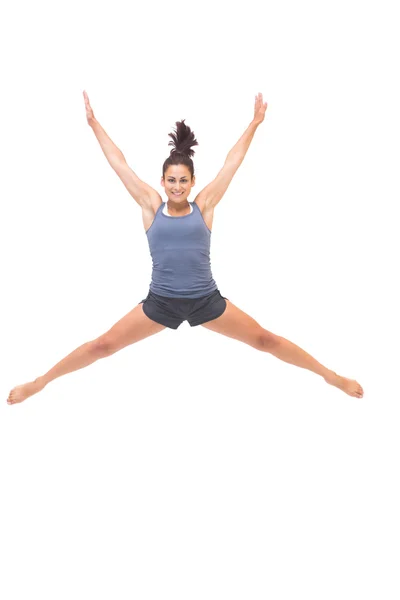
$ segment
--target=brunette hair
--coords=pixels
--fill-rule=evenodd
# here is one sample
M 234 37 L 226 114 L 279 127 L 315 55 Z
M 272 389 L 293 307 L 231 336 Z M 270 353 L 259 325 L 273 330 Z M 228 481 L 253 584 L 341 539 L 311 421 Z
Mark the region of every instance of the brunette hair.
M 176 122 L 176 128 L 173 133 L 167 134 L 173 139 L 167 144 L 174 147 L 171 151 L 169 156 L 165 161 L 163 165 L 163 172 L 162 176 L 164 177 L 165 173 L 169 166 L 182 164 L 188 167 L 193 179 L 194 173 L 194 166 L 191 158 L 194 154 L 192 147 L 198 145 L 198 143 L 192 130 L 185 123 L 185 119 Z

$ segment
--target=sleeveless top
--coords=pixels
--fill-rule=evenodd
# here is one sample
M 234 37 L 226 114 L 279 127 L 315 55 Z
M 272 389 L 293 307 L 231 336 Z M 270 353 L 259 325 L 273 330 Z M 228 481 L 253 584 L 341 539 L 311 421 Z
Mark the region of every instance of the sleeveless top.
M 174 217 L 164 214 L 163 210 L 165 202 L 163 202 L 158 209 L 152 224 L 146 232 L 153 264 L 150 291 L 158 295 L 173 298 L 199 298 L 210 294 L 218 289 L 212 275 L 210 261 L 210 252 L 211 232 L 206 225 L 200 210 L 196 203 L 191 203 L 192 213 L 179 217 Z

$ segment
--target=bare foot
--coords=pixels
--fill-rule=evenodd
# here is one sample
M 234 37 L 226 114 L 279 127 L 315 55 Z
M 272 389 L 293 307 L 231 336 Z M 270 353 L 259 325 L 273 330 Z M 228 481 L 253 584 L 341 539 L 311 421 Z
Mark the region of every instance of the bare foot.
M 8 397 L 7 402 L 9 405 L 19 403 L 23 401 L 29 397 L 37 393 L 43 389 L 45 386 L 36 380 L 13 388 Z
M 349 395 L 354 397 L 363 398 L 363 389 L 357 381 L 340 376 L 333 372 L 333 376 L 325 378 L 326 382 L 340 389 Z

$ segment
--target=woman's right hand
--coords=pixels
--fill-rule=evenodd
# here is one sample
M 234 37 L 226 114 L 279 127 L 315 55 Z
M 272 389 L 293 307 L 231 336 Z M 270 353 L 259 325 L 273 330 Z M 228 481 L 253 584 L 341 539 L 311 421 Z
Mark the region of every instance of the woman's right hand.
M 85 102 L 86 113 L 87 121 L 89 125 L 93 122 L 94 118 L 93 110 L 92 109 L 90 105 L 89 99 L 87 94 L 86 91 L 83 91 L 83 94 Z

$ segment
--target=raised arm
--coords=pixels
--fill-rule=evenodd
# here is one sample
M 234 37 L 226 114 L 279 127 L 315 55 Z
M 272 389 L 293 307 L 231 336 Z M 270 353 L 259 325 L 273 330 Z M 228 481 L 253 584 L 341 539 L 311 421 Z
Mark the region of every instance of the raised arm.
M 263 102 L 263 98 L 261 92 L 255 97 L 254 118 L 242 136 L 228 154 L 223 167 L 214 180 L 203 189 L 198 195 L 195 200 L 197 204 L 210 208 L 214 208 L 222 198 L 234 175 L 243 161 L 258 126 L 264 120 L 267 104 Z
M 117 174 L 129 192 L 138 204 L 143 208 L 150 204 L 151 200 L 155 195 L 159 196 L 158 192 L 139 178 L 128 165 L 122 152 L 113 142 L 99 123 L 94 116 L 86 91 L 83 92 L 85 103 L 87 121 L 94 133 L 109 164 Z

